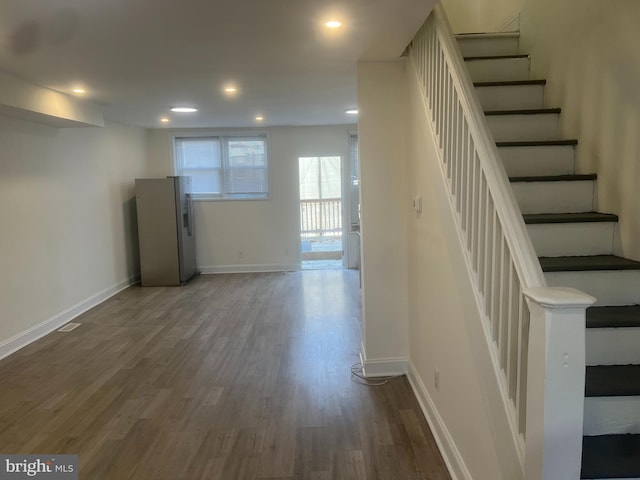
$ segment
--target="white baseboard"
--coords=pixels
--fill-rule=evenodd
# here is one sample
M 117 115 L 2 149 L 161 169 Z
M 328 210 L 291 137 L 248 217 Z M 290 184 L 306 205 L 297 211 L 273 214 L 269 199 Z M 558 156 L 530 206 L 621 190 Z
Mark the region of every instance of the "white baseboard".
M 96 306 L 111 297 L 139 281 L 138 277 L 132 277 L 105 289 L 93 295 L 60 313 L 20 333 L 6 340 L 0 342 L 0 360 L 23 348 L 64 325 L 88 310 Z
M 447 467 L 452 480 L 472 480 L 472 476 L 468 470 L 461 455 L 442 418 L 439 414 L 432 399 L 431 398 L 426 387 L 422 381 L 412 362 L 408 363 L 408 379 L 416 397 L 419 403 Z
M 363 367 L 362 372 L 365 377 L 376 377 L 402 375 L 407 374 L 408 364 L 408 357 L 396 357 L 373 359 L 368 359 L 363 345 L 361 345 L 360 357 L 360 361 Z
M 273 272 L 280 272 L 297 271 L 301 268 L 296 264 L 238 264 L 234 265 L 199 266 L 200 274 L 240 273 L 250 273 Z

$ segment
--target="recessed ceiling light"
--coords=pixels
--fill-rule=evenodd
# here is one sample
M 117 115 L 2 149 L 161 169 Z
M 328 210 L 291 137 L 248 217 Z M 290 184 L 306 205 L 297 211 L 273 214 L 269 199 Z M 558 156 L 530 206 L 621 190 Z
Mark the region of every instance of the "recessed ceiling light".
M 73 88 L 72 92 L 79 94 L 85 94 L 86 92 L 87 91 L 83 88 L 77 87 L 78 88 Z
M 325 22 L 325 27 L 333 29 L 338 28 L 342 26 L 342 24 L 340 21 L 336 20 L 333 20 Z
M 199 111 L 195 108 L 191 107 L 173 107 L 170 109 L 172 112 L 183 113 L 193 113 Z
M 256 116 L 255 119 L 256 121 L 260 121 L 259 122 L 264 120 L 264 117 L 262 116 Z
M 160 120 L 160 122 L 165 123 L 167 123 L 171 120 L 167 117 L 161 117 Z
M 230 95 L 235 95 L 238 91 L 237 87 L 232 85 L 230 85 L 225 87 L 224 86 L 224 90 L 225 94 Z
M 357 115 L 358 113 L 358 109 L 356 108 L 350 108 L 345 110 L 345 113 L 351 115 Z

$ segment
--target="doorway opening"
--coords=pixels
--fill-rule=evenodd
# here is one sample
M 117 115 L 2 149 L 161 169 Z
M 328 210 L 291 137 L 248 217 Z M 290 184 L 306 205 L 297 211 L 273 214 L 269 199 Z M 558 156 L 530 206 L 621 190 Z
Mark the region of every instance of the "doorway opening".
M 343 269 L 343 249 L 342 158 L 338 156 L 328 156 L 326 157 L 299 157 L 299 164 L 301 265 L 302 269 Z

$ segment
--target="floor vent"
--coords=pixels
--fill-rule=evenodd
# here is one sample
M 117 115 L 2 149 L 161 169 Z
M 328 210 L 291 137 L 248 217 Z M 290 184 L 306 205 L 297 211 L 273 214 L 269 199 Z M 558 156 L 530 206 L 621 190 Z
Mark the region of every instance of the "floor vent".
M 75 329 L 81 325 L 81 323 L 75 323 L 71 322 L 61 327 L 63 328 L 58 329 L 58 332 L 69 332 Z

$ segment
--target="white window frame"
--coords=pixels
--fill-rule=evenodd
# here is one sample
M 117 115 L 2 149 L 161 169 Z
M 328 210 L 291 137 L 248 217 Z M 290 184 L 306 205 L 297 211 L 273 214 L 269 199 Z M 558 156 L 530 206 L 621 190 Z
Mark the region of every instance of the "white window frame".
M 224 191 L 219 194 L 211 193 L 195 193 L 191 195 L 194 201 L 253 201 L 270 200 L 271 196 L 270 139 L 268 133 L 263 131 L 242 131 L 238 132 L 216 131 L 203 131 L 201 132 L 182 132 L 171 135 L 172 154 L 172 164 L 175 175 L 180 175 L 180 170 L 177 164 L 176 140 L 184 138 L 202 139 L 215 138 L 219 139 L 220 143 L 221 157 L 221 183 Z M 226 193 L 226 175 L 229 162 L 227 148 L 227 141 L 235 139 L 253 139 L 258 138 L 264 139 L 265 144 L 267 193 L 261 193 L 239 194 L 233 193 Z

